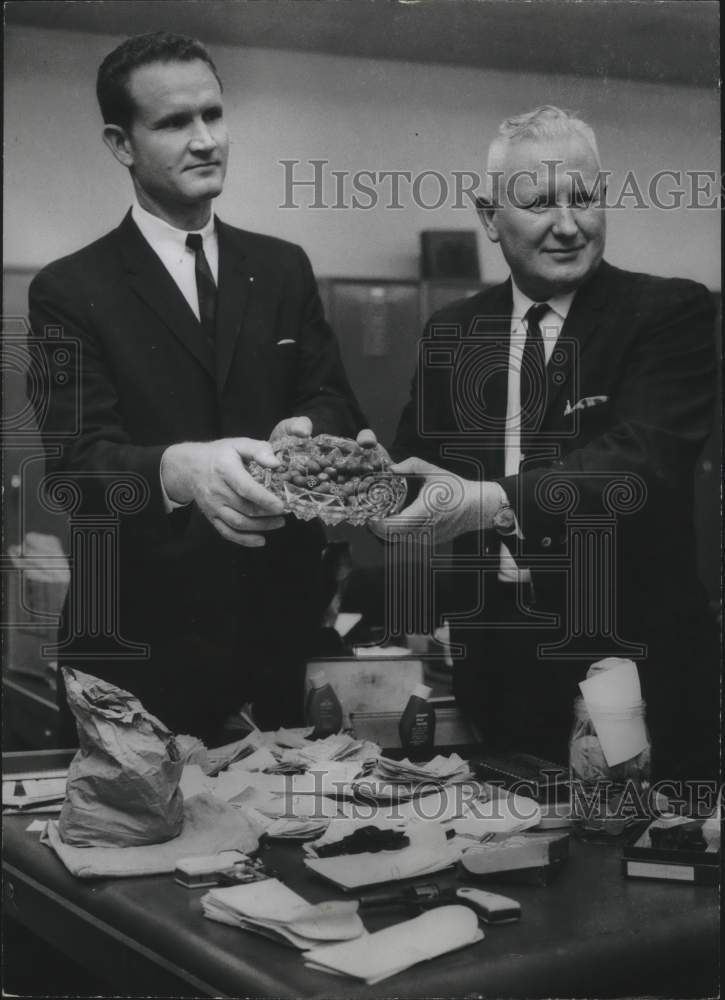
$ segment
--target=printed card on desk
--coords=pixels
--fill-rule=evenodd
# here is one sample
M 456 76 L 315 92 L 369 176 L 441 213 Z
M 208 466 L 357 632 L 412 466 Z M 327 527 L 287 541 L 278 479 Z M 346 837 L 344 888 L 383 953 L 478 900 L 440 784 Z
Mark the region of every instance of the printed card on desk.
M 438 907 L 410 920 L 342 944 L 314 948 L 304 954 L 305 964 L 310 968 L 360 979 L 372 985 L 422 962 L 481 940 L 484 936 L 478 925 L 476 914 L 469 908 L 457 905 Z

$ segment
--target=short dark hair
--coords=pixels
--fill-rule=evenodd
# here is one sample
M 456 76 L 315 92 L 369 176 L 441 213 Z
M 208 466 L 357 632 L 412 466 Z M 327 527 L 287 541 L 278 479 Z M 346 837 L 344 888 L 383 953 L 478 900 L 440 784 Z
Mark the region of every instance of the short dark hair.
M 100 66 L 97 75 L 96 92 L 104 122 L 128 129 L 133 121 L 135 107 L 128 89 L 128 81 L 133 70 L 150 63 L 201 60 L 209 66 L 222 89 L 222 83 L 215 65 L 204 45 L 197 40 L 189 37 L 166 32 L 155 32 L 130 37 L 106 56 Z

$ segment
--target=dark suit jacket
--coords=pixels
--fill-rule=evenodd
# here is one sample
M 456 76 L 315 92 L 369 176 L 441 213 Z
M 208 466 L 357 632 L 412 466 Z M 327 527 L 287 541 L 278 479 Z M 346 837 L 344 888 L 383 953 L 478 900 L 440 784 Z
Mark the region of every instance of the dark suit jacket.
M 287 682 L 291 660 L 300 661 L 313 617 L 322 530 L 290 518 L 285 528 L 271 534 L 264 549 L 245 549 L 224 541 L 193 505 L 168 516 L 163 505 L 159 473 L 161 454 L 171 443 L 241 436 L 265 440 L 280 418 L 309 415 L 314 431 L 354 435 L 364 422 L 345 375 L 334 336 L 326 323 L 309 261 L 299 246 L 218 223 L 219 269 L 216 351 L 212 352 L 190 307 L 128 214 L 119 228 L 87 247 L 43 269 L 30 288 L 30 320 L 33 333 L 30 389 L 46 446 L 48 471 L 71 478 L 77 491 L 69 506 L 83 547 L 98 516 L 112 513 L 118 547 L 84 561 L 71 550 L 72 578 L 61 658 L 140 693 L 168 723 L 207 735 L 240 696 L 269 695 L 283 717 L 297 711 L 299 670 L 291 693 Z M 58 350 L 58 332 L 71 353 Z M 126 493 L 112 485 L 126 480 Z
M 604 590 L 616 616 L 618 638 L 645 649 L 651 663 L 663 667 L 676 647 L 694 686 L 699 665 L 695 642 L 706 613 L 706 596 L 697 579 L 693 517 L 693 475 L 695 460 L 711 429 L 716 380 L 712 300 L 705 288 L 690 281 L 667 279 L 623 271 L 603 262 L 589 281 L 578 290 L 547 369 L 547 382 L 539 427 L 522 437 L 523 464 L 518 476 L 504 476 L 504 430 L 512 297 L 510 281 L 442 309 L 429 320 L 421 345 L 421 359 L 393 448 L 396 457 L 418 455 L 471 479 L 490 478 L 501 482 L 516 512 L 525 539 L 511 539 L 519 564 L 531 568 L 536 613 L 555 614 L 539 629 L 538 641 L 556 642 L 573 626 L 573 608 L 588 581 L 573 578 L 575 555 L 569 535 L 572 515 L 593 519 L 595 535 L 606 526 L 601 517 L 612 514 L 617 531 L 607 586 L 602 552 L 591 559 L 596 585 Z M 475 642 L 476 624 L 486 620 L 485 594 L 496 595 L 500 537 L 489 531 L 482 536 L 463 536 L 454 550 L 470 562 L 454 564 L 449 605 L 455 613 L 472 612 L 458 628 Z M 487 564 L 483 587 L 469 557 Z M 628 655 L 614 639 L 603 646 L 615 655 Z M 586 663 L 586 640 L 578 646 Z

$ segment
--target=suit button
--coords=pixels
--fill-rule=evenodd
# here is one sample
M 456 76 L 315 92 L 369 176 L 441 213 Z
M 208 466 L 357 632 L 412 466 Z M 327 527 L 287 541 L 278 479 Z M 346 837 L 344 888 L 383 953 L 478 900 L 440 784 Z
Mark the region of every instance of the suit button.
M 552 540 L 550 536 L 546 536 L 541 539 L 541 543 L 540 543 L 542 548 L 548 548 L 552 545 Z

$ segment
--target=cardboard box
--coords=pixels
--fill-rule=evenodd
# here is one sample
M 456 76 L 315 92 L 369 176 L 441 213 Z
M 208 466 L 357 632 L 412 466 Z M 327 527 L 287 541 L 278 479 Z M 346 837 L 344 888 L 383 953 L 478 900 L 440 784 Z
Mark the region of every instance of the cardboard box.
M 685 882 L 691 884 L 718 884 L 720 880 L 721 856 L 719 836 L 704 836 L 706 847 L 700 851 L 691 848 L 677 849 L 668 849 L 660 847 L 653 847 L 650 834 L 653 827 L 662 826 L 668 820 L 656 820 L 643 828 L 641 826 L 624 847 L 622 857 L 622 872 L 626 877 Z M 676 819 L 668 821 L 674 824 Z

